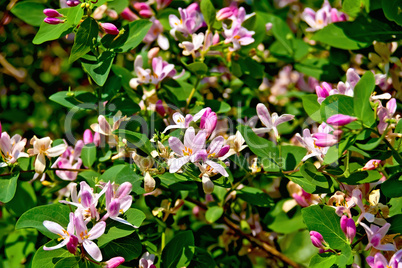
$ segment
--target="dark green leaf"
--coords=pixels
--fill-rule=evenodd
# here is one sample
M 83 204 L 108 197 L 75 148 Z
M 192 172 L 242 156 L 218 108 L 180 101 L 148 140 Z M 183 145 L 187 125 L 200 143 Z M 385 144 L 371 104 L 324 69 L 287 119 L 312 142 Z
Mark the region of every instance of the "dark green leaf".
M 190 247 L 194 247 L 194 237 L 192 231 L 185 231 L 175 235 L 173 239 L 167 244 L 163 250 L 162 255 L 162 267 L 167 268 L 188 266 L 193 256 L 194 252 Z
M 321 122 L 321 116 L 320 109 L 321 105 L 318 103 L 316 94 L 310 94 L 302 97 L 303 108 L 309 116 L 312 119 L 317 122 Z
M 45 251 L 42 245 L 36 252 L 33 258 L 32 264 L 32 268 L 54 268 L 55 264 L 62 259 L 73 256 L 65 247 L 58 249 L 49 251 Z M 54 239 L 46 244 L 47 247 L 51 247 L 56 245 L 60 242 L 55 243 Z
M 311 76 L 321 81 L 339 81 L 340 73 L 338 67 L 336 66 L 326 58 L 308 58 L 303 60 L 302 60 L 294 65 L 295 69 L 309 76 Z
M 56 93 L 55 93 L 49 97 L 49 99 L 65 107 L 70 109 L 76 107 L 80 109 L 89 109 L 91 110 L 96 108 L 95 104 L 97 101 L 97 99 L 92 93 L 84 91 L 75 91 L 71 92 L 65 91 L 61 91 Z
M 273 202 L 269 195 L 260 189 L 246 186 L 241 189 L 236 191 L 236 196 L 244 200 L 250 204 L 261 207 L 269 207 L 273 205 Z
M 80 26 L 75 36 L 74 43 L 71 52 L 69 60 L 70 64 L 71 63 L 88 53 L 94 45 L 96 41 L 98 34 L 99 29 L 98 24 L 92 17 L 89 17 L 83 21 Z
M 188 70 L 199 76 L 204 75 L 208 72 L 208 67 L 205 63 L 201 62 L 195 62 L 186 66 Z
M 400 12 L 402 8 L 402 1 L 400 0 L 382 0 L 381 2 L 383 11 L 387 19 L 391 21 L 395 21 L 397 24 L 402 25 L 402 19 L 400 15 Z
M 131 143 L 137 148 L 138 148 L 149 155 L 151 154 L 151 152 L 155 150 L 150 141 L 145 134 L 141 133 L 138 133 L 127 130 L 117 130 L 113 132 L 113 133 L 124 139 L 128 139 L 126 140 Z
M 137 194 L 141 194 L 145 193 L 145 189 L 141 186 L 143 181 L 143 177 L 134 172 L 132 168 L 131 167 L 127 165 L 119 172 L 118 173 L 116 177 L 113 181 L 117 183 L 117 184 L 121 184 L 125 182 L 130 182 L 132 185 L 132 191 Z
M 306 192 L 311 193 L 318 191 L 324 191 L 329 190 L 332 184 L 330 184 L 330 183 L 326 177 L 320 172 L 319 172 L 313 164 L 309 162 L 306 162 L 300 169 L 300 171 L 302 175 L 305 180 L 303 184 L 299 184 Z
M 381 193 L 390 198 L 392 198 L 401 197 L 402 195 L 401 186 L 402 188 L 402 178 L 400 173 L 396 173 L 398 174 L 395 174 L 390 178 L 381 184 Z
M 82 65 L 84 69 L 90 76 L 99 86 L 103 86 L 105 83 L 109 74 L 115 55 L 115 53 L 110 51 L 104 51 L 98 58 L 94 56 L 85 55 L 81 60 Z
M 119 256 L 123 257 L 126 261 L 130 261 L 134 259 L 139 257 L 142 251 L 142 246 L 141 241 L 136 232 L 126 237 L 117 239 L 110 242 L 104 247 L 102 251 L 104 259 L 108 259 Z

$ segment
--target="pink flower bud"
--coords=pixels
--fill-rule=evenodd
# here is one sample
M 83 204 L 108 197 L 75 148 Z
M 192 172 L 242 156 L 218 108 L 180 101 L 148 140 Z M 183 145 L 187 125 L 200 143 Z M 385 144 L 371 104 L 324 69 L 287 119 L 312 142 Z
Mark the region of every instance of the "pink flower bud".
M 362 169 L 363 170 L 372 170 L 376 169 L 379 165 L 381 161 L 382 160 L 375 159 L 371 159 L 373 160 L 368 161 Z
M 357 118 L 355 117 L 350 116 L 341 114 L 335 114 L 337 115 L 333 115 L 327 119 L 327 123 L 333 126 L 337 127 L 346 125 L 352 122 L 357 120 Z
M 46 17 L 44 20 L 44 22 L 50 24 L 55 24 L 53 25 L 57 24 L 64 23 L 64 20 L 58 19 L 59 18 L 54 18 Z
M 115 25 L 111 23 L 101 23 L 101 25 L 104 30 L 107 34 L 116 35 L 120 34 L 119 33 L 119 31 Z
M 316 139 L 314 142 L 316 146 L 321 147 L 329 147 L 334 145 L 338 143 L 338 140 L 334 135 L 325 133 L 315 133 L 311 136 Z
M 77 247 L 78 243 L 78 239 L 75 235 L 71 235 L 69 241 L 66 246 L 67 248 L 70 253 L 75 254 L 76 252 Z
M 125 259 L 122 257 L 115 257 L 105 262 L 107 264 L 103 267 L 106 268 L 115 268 L 119 266 L 121 264 L 125 262 Z
M 162 100 L 158 100 L 156 103 L 155 109 L 157 113 L 163 117 L 165 116 L 166 112 L 165 108 L 164 107 L 163 102 Z
M 101 142 L 101 140 L 100 133 L 96 132 L 95 132 L 94 136 L 93 141 L 95 145 L 95 146 L 99 147 Z
M 333 131 L 333 135 L 339 140 L 343 133 L 343 131 L 339 129 Z
M 120 15 L 122 16 L 122 18 L 131 22 L 132 21 L 139 19 L 138 16 L 131 11 L 128 7 L 124 9 Z
M 230 145 L 227 145 L 223 146 L 216 156 L 217 157 L 221 157 L 227 154 L 230 149 Z
M 355 223 L 353 219 L 343 215 L 341 218 L 340 223 L 342 231 L 344 232 L 346 237 L 349 242 L 352 242 L 356 234 L 356 228 Z
M 215 32 L 215 33 L 212 40 L 212 44 L 215 45 L 219 43 L 220 39 L 219 33 L 217 32 Z
M 94 143 L 93 142 L 93 135 L 91 130 L 90 129 L 86 129 L 84 132 L 83 137 L 84 144 Z
M 217 116 L 215 112 L 212 112 L 211 108 L 208 107 L 201 118 L 200 123 L 200 127 L 201 129 L 205 129 L 207 133 L 207 137 L 208 136 L 212 133 L 216 126 L 217 122 Z
M 186 9 L 187 13 L 190 14 L 195 13 L 193 12 L 198 12 L 200 11 L 199 4 L 197 3 L 193 3 L 189 5 Z
M 156 0 L 157 6 L 157 10 L 163 9 L 164 8 L 168 6 L 172 1 L 173 0 Z
M 310 236 L 312 243 L 315 247 L 323 249 L 325 248 L 323 244 L 325 242 L 322 235 L 318 232 L 314 231 L 310 231 Z
M 139 12 L 140 16 L 144 17 L 145 18 L 149 18 L 153 16 L 153 14 L 152 10 L 148 4 L 141 2 L 137 2 L 132 6 L 134 6 L 134 10 L 135 9 Z
M 118 15 L 116 11 L 111 9 L 107 9 L 109 10 L 106 10 L 106 14 L 112 19 L 114 20 L 118 19 Z
M 58 10 L 52 9 L 44 9 L 43 12 L 46 16 L 52 18 L 58 17 L 62 17 L 64 16 L 57 11 Z
M 232 3 L 229 7 L 225 7 L 218 11 L 216 15 L 216 19 L 219 21 L 222 20 L 227 19 L 232 16 L 237 16 L 238 10 L 236 2 L 232 2 Z
M 316 86 L 316 93 L 319 98 L 324 98 L 324 99 L 329 96 L 329 94 L 332 89 L 332 88 L 327 82 L 323 82 L 321 85 L 321 88 L 320 86 Z
M 74 7 L 80 4 L 81 2 L 77 0 L 70 0 L 66 1 L 66 4 L 71 7 Z
M 273 26 L 274 25 L 270 22 L 265 25 L 266 29 L 267 32 L 271 30 Z

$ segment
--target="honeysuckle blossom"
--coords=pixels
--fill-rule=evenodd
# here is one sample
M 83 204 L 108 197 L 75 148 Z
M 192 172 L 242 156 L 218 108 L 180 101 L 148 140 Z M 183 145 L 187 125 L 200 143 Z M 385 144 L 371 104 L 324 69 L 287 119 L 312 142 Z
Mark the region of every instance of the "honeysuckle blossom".
M 243 137 L 239 131 L 238 131 L 235 133 L 236 134 L 231 136 L 226 140 L 226 144 L 230 146 L 230 148 L 228 152 L 225 156 L 225 158 L 227 158 L 232 155 L 237 154 L 241 153 L 239 152 L 241 151 L 247 147 L 247 145 L 244 145 L 245 141 Z M 222 157 L 221 160 L 223 160 Z
M 200 130 L 196 135 L 193 127 L 189 127 L 186 131 L 184 137 L 184 145 L 177 137 L 170 137 L 168 141 L 170 146 L 173 151 L 180 158 L 176 158 L 170 159 L 170 164 L 169 172 L 174 173 L 181 169 L 181 167 L 191 161 L 193 163 L 201 159 L 203 155 L 205 150 L 204 151 L 206 140 L 207 135 L 204 130 Z
M 152 10 L 148 3 L 142 2 L 135 2 L 133 5 L 134 8 L 137 12 L 138 10 L 139 15 L 145 18 L 150 18 L 154 15 Z
M 28 157 L 30 156 L 26 153 L 22 151 L 24 151 L 27 140 L 22 138 L 19 134 L 14 135 L 11 139 L 7 132 L 4 132 L 0 134 L 0 152 L 4 162 L 0 162 L 0 167 L 4 167 L 8 165 L 13 164 L 17 161 L 18 158 L 23 157 Z M 0 132 L 1 130 L 1 125 L 0 127 Z
M 156 85 L 160 83 L 164 79 L 169 77 L 175 79 L 181 76 L 182 74 L 175 76 L 176 72 L 174 64 L 169 64 L 160 57 L 154 57 L 152 60 L 152 71 L 149 69 L 143 69 L 143 61 L 140 55 L 136 59 L 134 64 L 134 68 L 137 78 L 130 79 L 130 86 L 134 86 L 140 84 L 148 84 L 150 83 Z
M 352 122 L 357 120 L 357 118 L 355 117 L 350 116 L 341 114 L 331 115 L 327 120 L 327 124 L 328 124 L 335 127 L 343 126 L 348 124 Z
M 168 38 L 161 33 L 163 33 L 164 29 L 162 25 L 159 20 L 152 18 L 151 19 L 152 23 L 153 23 L 151 27 L 146 35 L 143 40 L 145 43 L 149 45 L 156 40 L 157 43 L 160 48 L 164 50 L 168 50 L 170 45 L 169 44 Z
M 402 265 L 402 250 L 398 250 L 390 259 L 388 263 L 388 260 L 379 252 L 377 252 L 374 256 L 369 256 L 365 259 L 371 268 L 400 268 Z
M 139 261 L 139 268 L 155 268 L 156 266 L 154 265 L 155 255 L 153 254 L 148 253 L 150 252 L 145 252 L 141 257 Z
M 273 130 L 274 132 L 275 137 L 278 138 L 279 136 L 277 128 L 277 126 L 285 122 L 292 120 L 294 117 L 294 115 L 286 114 L 284 114 L 280 116 L 279 117 L 277 113 L 274 112 L 271 116 L 268 109 L 264 104 L 260 103 L 258 104 L 257 105 L 257 114 L 260 120 L 265 127 L 261 128 L 253 129 L 253 131 L 257 134 L 265 133 L 270 131 Z
M 199 116 L 201 115 L 200 120 L 200 128 L 206 131 L 207 137 L 209 137 L 212 133 L 216 127 L 217 123 L 217 116 L 215 112 L 214 113 L 210 107 L 208 107 L 203 109 L 195 115 L 194 114 L 193 121 L 198 121 Z
M 169 15 L 169 22 L 171 27 L 170 34 L 176 38 L 176 31 L 180 32 L 186 37 L 194 33 L 204 25 L 204 20 L 201 13 L 199 12 L 199 8 L 198 3 L 193 3 L 185 9 L 179 8 L 178 10 L 180 14 L 180 19 L 174 14 Z
M 329 4 L 328 0 L 325 0 L 321 8 L 316 12 L 310 8 L 305 8 L 302 14 L 302 19 L 311 27 L 305 30 L 308 31 L 316 31 L 323 28 L 329 24 L 334 22 L 345 21 L 347 20 L 347 16 L 343 13 L 334 8 L 331 8 L 330 4 Z
M 54 147 L 50 147 L 53 141 L 48 137 L 43 138 L 39 139 L 35 136 L 30 141 L 31 145 L 33 145 L 33 149 L 28 149 L 28 153 L 30 156 L 37 155 L 35 161 L 35 165 L 34 163 L 36 173 L 40 174 L 44 172 L 46 167 L 46 156 L 49 157 L 55 157 L 60 155 L 64 153 L 67 148 L 67 145 L 63 143 L 58 145 Z
M 381 160 L 377 159 L 371 159 L 373 160 L 369 160 L 362 169 L 363 170 L 373 170 L 377 168 L 381 162 Z
M 348 216 L 343 215 L 341 218 L 340 223 L 341 228 L 350 244 L 351 243 L 352 243 L 354 238 L 356 234 L 356 227 L 355 223 L 353 219 L 348 217 Z
M 62 240 L 61 241 L 58 245 L 52 247 L 48 247 L 44 246 L 43 249 L 46 250 L 53 250 L 61 248 L 65 246 L 69 243 L 74 241 L 76 237 L 74 235 L 74 227 L 75 225 L 74 220 L 75 218 L 74 213 L 71 212 L 69 215 L 70 220 L 66 230 L 59 224 L 55 222 L 44 220 L 43 224 L 49 231 L 59 236 L 58 241 Z
M 165 128 L 165 130 L 161 133 L 166 133 L 166 131 L 172 129 L 176 129 L 180 128 L 180 129 L 184 128 L 188 128 L 190 123 L 193 121 L 193 116 L 189 114 L 188 114 L 184 117 L 183 115 L 178 112 L 177 112 L 173 114 L 172 118 L 175 125 L 170 125 Z
M 80 184 L 80 190 L 77 195 L 77 188 L 72 186 L 71 195 L 71 201 L 67 201 L 63 200 L 59 201 L 61 203 L 68 204 L 78 207 L 74 214 L 77 216 L 82 216 L 87 223 L 92 219 L 99 220 L 99 213 L 96 207 L 98 202 L 99 197 L 107 190 L 103 189 L 100 193 L 94 193 L 93 189 L 83 180 Z M 75 185 L 77 184 L 72 184 Z
M 289 181 L 287 185 L 287 187 L 289 194 L 293 199 L 285 201 L 283 205 L 282 209 L 286 212 L 290 211 L 293 207 L 297 205 L 297 204 L 302 207 L 307 207 L 311 205 L 317 204 L 319 203 L 321 199 L 319 195 L 315 194 L 311 194 L 306 192 L 297 184 L 291 181 Z
M 171 201 L 167 200 L 169 199 L 164 199 L 161 203 L 161 207 L 154 208 L 152 211 L 152 214 L 157 217 L 162 218 L 163 221 L 166 221 L 170 214 L 171 215 L 175 215 L 180 208 L 184 205 L 184 200 L 180 199 L 177 199 L 173 207 L 172 206 Z
M 381 240 L 382 240 L 387 233 L 391 225 L 387 223 L 383 226 L 381 228 L 376 225 L 372 224 L 371 224 L 369 228 L 365 223 L 360 222 L 360 224 L 365 230 L 367 234 L 368 240 L 369 242 L 364 250 L 368 250 L 372 247 L 379 250 L 386 251 L 392 251 L 396 250 L 396 249 L 395 245 L 390 243 L 386 244 L 382 244 Z
M 310 231 L 310 235 L 311 241 L 314 246 L 318 248 L 323 249 L 325 248 L 324 244 L 327 244 L 323 238 L 323 236 L 318 232 L 314 231 Z
M 327 133 L 313 133 L 312 137 L 315 139 L 314 144 L 319 147 L 330 147 L 338 143 L 339 141 L 339 139 L 335 135 Z
M 105 268 L 116 268 L 121 265 L 121 264 L 125 262 L 125 259 L 122 257 L 115 257 L 113 258 L 109 259 L 111 260 L 106 261 L 104 266 L 102 267 Z
M 120 13 L 122 14 L 120 14 L 122 18 L 131 22 L 132 21 L 139 19 L 139 17 L 134 13 L 133 13 L 129 7 L 127 7 Z
M 57 165 L 59 168 L 64 169 L 80 169 L 82 164 L 82 159 L 80 158 L 82 147 L 83 149 L 84 143 L 81 139 L 76 142 L 75 148 L 68 146 L 66 150 L 55 162 L 52 166 L 53 167 Z M 77 178 L 78 172 L 72 171 L 56 170 L 55 172 L 57 176 L 64 180 L 71 181 L 75 180 Z
M 102 219 L 103 220 L 110 218 L 121 223 L 132 226 L 132 227 L 139 228 L 133 225 L 127 221 L 123 219 L 118 217 L 119 214 L 127 211 L 131 207 L 132 201 L 132 196 L 130 195 L 132 187 L 131 182 L 125 182 L 117 188 L 116 184 L 108 182 L 105 187 L 106 188 L 105 195 L 106 208 L 107 212 Z
M 386 122 L 392 118 L 396 110 L 397 105 L 396 104 L 396 99 L 393 98 L 387 102 L 386 107 L 385 107 L 382 106 L 378 108 L 377 114 L 380 121 L 377 127 L 380 134 L 382 134 L 387 128 L 390 123 L 391 122 Z
M 85 250 L 94 260 L 98 261 L 102 261 L 102 254 L 99 248 L 93 241 L 105 233 L 106 224 L 103 220 L 95 224 L 89 232 L 82 216 L 80 215 L 75 217 L 75 226 L 78 239 L 79 243 L 82 244 Z
M 295 136 L 296 138 L 301 144 L 304 147 L 308 150 L 308 154 L 301 160 L 305 161 L 309 158 L 314 157 L 314 156 L 318 158 L 320 162 L 322 162 L 326 153 L 327 153 L 329 147 L 321 147 L 315 144 L 316 141 L 311 134 L 310 130 L 308 129 L 304 129 L 303 132 L 303 138 L 298 132 Z M 318 128 L 318 132 L 316 133 L 323 133 L 327 134 L 334 130 L 331 127 L 324 123 L 322 123 Z
M 191 42 L 187 41 L 183 41 L 183 42 L 179 44 L 179 47 L 183 49 L 182 53 L 185 56 L 193 55 L 194 58 L 199 56 L 199 53 L 195 53 L 203 47 L 203 45 L 205 37 L 204 33 L 200 33 L 198 34 L 194 33 L 193 35 L 192 33 L 192 40 Z M 211 39 L 212 39 L 212 35 L 208 35 Z
M 91 124 L 91 129 L 95 132 L 105 136 L 110 136 L 110 137 L 107 141 L 110 146 L 116 146 L 118 141 L 118 136 L 117 136 L 112 132 L 114 131 L 118 129 L 119 129 L 120 125 L 122 122 L 127 120 L 127 116 L 122 117 L 121 115 L 123 114 L 119 110 L 113 118 L 113 123 L 112 127 L 106 119 L 105 116 L 101 115 L 98 116 L 98 123 Z
M 239 23 L 237 22 L 233 22 L 231 28 L 229 28 L 224 24 L 223 23 L 223 28 L 224 30 L 223 35 L 225 39 L 224 43 L 227 44 L 232 43 L 233 47 L 229 47 L 229 51 L 234 51 L 239 50 L 242 46 L 246 46 L 254 42 L 255 41 L 253 37 L 252 37 L 255 33 L 254 31 L 250 31 L 248 30 Z

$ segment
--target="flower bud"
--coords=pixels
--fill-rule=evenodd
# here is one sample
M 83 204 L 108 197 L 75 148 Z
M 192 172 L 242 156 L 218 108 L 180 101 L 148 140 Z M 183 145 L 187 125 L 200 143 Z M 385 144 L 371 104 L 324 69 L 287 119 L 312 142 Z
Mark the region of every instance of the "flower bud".
M 216 156 L 217 157 L 221 157 L 227 154 L 230 149 L 230 145 L 227 145 L 223 146 Z
M 107 10 L 106 13 L 111 19 L 116 20 L 118 19 L 118 15 L 116 11 L 111 9 L 109 10 Z
M 46 17 L 44 20 L 45 23 L 49 24 L 53 24 L 53 25 L 57 24 L 64 23 L 64 20 L 58 19 L 59 18 L 54 18 Z
M 163 9 L 164 8 L 168 6 L 172 1 L 173 0 L 156 0 L 157 6 L 157 10 Z
M 101 26 L 107 34 L 116 35 L 120 34 L 119 33 L 119 31 L 115 25 L 111 23 L 101 23 Z
M 122 11 L 120 15 L 121 15 L 122 18 L 131 22 L 132 21 L 139 19 L 136 14 L 133 13 L 130 9 L 130 8 L 126 7 L 128 8 L 126 8 Z
M 156 57 L 158 54 L 160 49 L 158 48 L 160 47 L 155 47 L 151 49 L 150 49 L 148 53 L 148 58 L 150 62 L 154 57 Z
M 356 234 L 356 228 L 355 223 L 353 219 L 343 215 L 341 218 L 340 223 L 342 231 L 344 232 L 346 237 L 349 242 L 352 242 Z
M 66 1 L 66 4 L 70 7 L 74 7 L 80 4 L 81 2 L 77 0 L 70 0 Z
M 216 19 L 219 21 L 227 19 L 232 16 L 236 16 L 238 12 L 238 10 L 237 6 L 232 4 L 231 6 L 220 9 L 216 14 Z
M 267 32 L 271 30 L 273 26 L 274 25 L 270 22 L 265 25 L 266 29 Z
M 101 143 L 101 140 L 100 133 L 96 132 L 94 134 L 93 142 L 95 145 L 95 146 L 99 147 Z
M 215 45 L 219 43 L 220 39 L 219 33 L 217 32 L 215 32 L 214 36 L 213 34 L 212 44 Z
M 62 17 L 64 16 L 57 11 L 58 10 L 52 9 L 44 9 L 43 12 L 46 16 L 52 18 L 58 17 Z
M 148 193 L 152 192 L 155 188 L 155 183 L 156 185 L 155 179 L 148 173 L 150 172 L 146 172 L 144 176 L 144 190 Z
M 149 18 L 153 16 L 153 14 L 152 10 L 148 4 L 143 2 L 137 2 L 135 3 L 134 3 L 133 7 L 139 12 L 140 16 L 144 17 L 145 18 Z
M 158 114 L 163 117 L 165 116 L 166 112 L 165 108 L 164 107 L 163 102 L 162 100 L 158 100 L 156 103 L 155 109 Z
M 316 93 L 319 98 L 324 98 L 324 99 L 329 96 L 329 94 L 332 89 L 332 88 L 328 83 L 324 82 L 321 84 L 321 88 L 320 86 L 316 86 Z
M 357 118 L 355 117 L 350 116 L 341 114 L 335 114 L 337 115 L 333 115 L 327 119 L 327 123 L 333 126 L 337 127 L 346 125 L 352 122 L 357 120 Z
M 326 247 L 322 244 L 325 243 L 325 242 L 322 235 L 318 232 L 314 231 L 310 231 L 310 237 L 313 245 L 318 248 L 324 249 Z
M 78 243 L 78 239 L 75 235 L 71 235 L 69 241 L 66 246 L 67 248 L 70 253 L 75 254 L 76 252 L 77 247 Z
M 205 129 L 207 133 L 207 136 L 209 136 L 214 130 L 216 126 L 217 122 L 217 116 L 215 112 L 212 112 L 211 108 L 208 107 L 205 111 L 201 118 L 200 123 L 200 127 L 201 129 Z
M 84 144 L 94 143 L 93 142 L 93 135 L 91 130 L 90 129 L 86 129 L 84 132 L 83 137 Z
M 362 169 L 363 170 L 372 170 L 376 169 L 379 165 L 381 161 L 382 160 L 377 159 L 373 159 L 369 161 L 368 161 Z
M 338 143 L 338 140 L 334 135 L 325 133 L 315 133 L 311 136 L 316 139 L 314 142 L 315 145 L 319 147 L 329 147 L 334 145 Z
M 211 180 L 208 175 L 204 174 L 202 177 L 202 181 L 203 189 L 205 193 L 206 194 L 210 194 L 212 193 L 214 189 L 214 185 L 212 181 Z
M 102 267 L 107 268 L 115 268 L 119 266 L 121 264 L 125 262 L 125 259 L 122 257 L 115 257 L 105 262 L 106 265 Z

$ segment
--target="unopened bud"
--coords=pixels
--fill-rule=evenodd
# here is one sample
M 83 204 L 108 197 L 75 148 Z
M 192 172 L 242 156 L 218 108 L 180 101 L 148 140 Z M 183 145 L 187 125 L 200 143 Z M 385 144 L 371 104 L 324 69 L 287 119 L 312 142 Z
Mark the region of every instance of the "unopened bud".
M 43 12 L 46 16 L 52 18 L 58 17 L 62 17 L 64 16 L 57 11 L 58 10 L 52 9 L 44 9 Z
M 107 34 L 116 35 L 120 34 L 119 33 L 119 31 L 115 25 L 111 23 L 101 23 L 101 25 L 104 30 Z
M 53 24 L 53 25 L 57 24 L 64 23 L 64 20 L 58 19 L 59 18 L 54 18 L 46 17 L 44 20 L 45 23 L 49 24 Z

